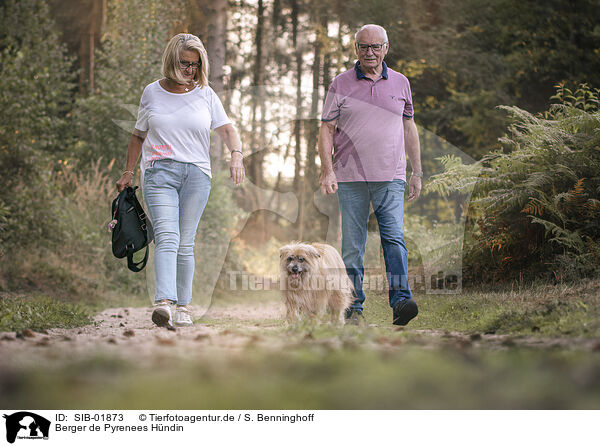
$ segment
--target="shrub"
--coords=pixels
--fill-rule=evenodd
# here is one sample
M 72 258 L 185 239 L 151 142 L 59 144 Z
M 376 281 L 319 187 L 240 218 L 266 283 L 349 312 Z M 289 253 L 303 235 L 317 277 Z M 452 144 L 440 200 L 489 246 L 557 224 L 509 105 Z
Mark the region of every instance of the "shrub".
M 496 280 L 509 279 L 523 275 L 533 277 L 538 274 L 552 275 L 558 281 L 599 274 L 600 269 L 600 202 L 597 197 L 600 192 L 600 128 L 599 91 L 582 84 L 574 93 L 560 84 L 554 99 L 560 101 L 543 114 L 535 116 L 516 107 L 502 107 L 513 117 L 513 124 L 509 128 L 509 135 L 501 140 L 508 152 L 498 151 L 487 156 L 475 165 L 465 166 L 456 158 L 448 157 L 442 160 L 445 165 L 445 172 L 433 178 L 427 189 L 444 193 L 464 190 L 465 186 L 477 182 L 471 201 L 469 242 L 466 248 L 465 277 L 474 280 Z
M 66 153 L 73 136 L 68 115 L 72 102 L 75 74 L 71 68 L 72 60 L 66 56 L 66 49 L 60 44 L 58 31 L 49 16 L 47 4 L 41 0 L 8 0 L 0 5 L 0 123 L 0 225 L 0 254 L 14 248 L 27 249 L 41 241 L 53 240 L 57 221 L 53 211 L 53 192 L 48 183 L 53 163 Z

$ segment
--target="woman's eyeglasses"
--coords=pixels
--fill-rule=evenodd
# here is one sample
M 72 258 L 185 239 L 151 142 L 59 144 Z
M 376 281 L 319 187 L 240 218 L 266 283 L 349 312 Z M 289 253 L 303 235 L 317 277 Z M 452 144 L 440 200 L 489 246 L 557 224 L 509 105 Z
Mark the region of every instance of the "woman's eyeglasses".
M 201 63 L 199 62 L 195 62 L 179 61 L 180 67 L 185 70 L 191 67 L 193 69 L 197 69 L 200 67 Z

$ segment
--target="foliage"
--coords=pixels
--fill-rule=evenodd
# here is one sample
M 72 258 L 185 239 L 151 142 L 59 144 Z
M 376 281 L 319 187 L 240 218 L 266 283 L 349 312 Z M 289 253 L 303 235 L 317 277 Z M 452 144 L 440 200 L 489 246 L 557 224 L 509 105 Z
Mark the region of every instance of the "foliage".
M 501 140 L 510 153 L 498 151 L 486 156 L 475 166 L 462 165 L 457 159 L 445 159 L 446 172 L 433 178 L 429 189 L 443 192 L 460 191 L 466 185 L 478 181 L 471 203 L 472 241 L 467 248 L 467 263 L 471 280 L 507 279 L 518 274 L 552 273 L 558 281 L 599 273 L 600 239 L 600 132 L 600 111 L 598 107 L 598 92 L 582 84 L 574 93 L 561 85 L 555 98 L 562 102 L 552 106 L 545 114 L 536 116 L 516 107 L 501 107 L 513 116 L 509 135 Z M 477 168 L 482 170 L 477 176 Z
M 5 263 L 0 270 L 0 290 L 22 290 L 35 289 L 76 301 L 83 300 L 89 307 L 103 307 L 115 301 L 125 305 L 139 304 L 146 293 L 147 280 L 152 280 L 146 273 L 134 274 L 127 269 L 124 261 L 114 257 L 111 250 L 110 235 L 106 227 L 110 219 L 110 205 L 116 193 L 113 179 L 109 173 L 111 165 L 103 169 L 101 159 L 93 163 L 89 171 L 82 171 L 67 162 L 46 179 L 52 191 L 51 210 L 57 221 L 53 231 L 54 248 L 46 245 L 32 247 L 27 254 Z M 231 181 L 224 172 L 214 172 L 210 197 L 202 217 L 196 239 L 197 274 L 196 279 L 198 296 L 208 293 L 208 297 L 223 265 L 224 258 L 238 222 L 242 214 L 233 199 Z M 235 256 L 228 261 L 235 264 Z M 233 266 L 228 269 L 240 269 Z
M 0 91 L 0 202 L 0 244 L 5 250 L 19 246 L 22 250 L 41 241 L 53 241 L 57 220 L 55 213 L 52 188 L 47 182 L 53 165 L 66 151 L 70 145 L 73 137 L 69 114 L 72 103 L 72 93 L 74 77 L 70 59 L 61 43 L 54 23 L 48 17 L 48 8 L 43 0 L 9 0 L 0 5 L 0 77 L 2 84 Z
M 535 112 L 543 111 L 550 105 L 548 100 L 557 82 L 600 84 L 599 33 L 600 9 L 596 0 L 583 0 L 577 3 L 561 0 L 541 3 L 512 0 L 482 1 L 478 0 L 435 0 L 424 2 L 420 0 L 406 0 L 405 22 L 395 26 L 405 28 L 404 34 L 409 36 L 412 47 L 398 56 L 394 53 L 388 55 L 389 63 L 409 72 L 413 92 L 417 121 L 478 160 L 494 146 L 498 148 L 496 139 L 503 134 L 506 122 L 502 112 L 494 107 L 503 104 L 511 104 Z M 390 52 L 397 43 L 394 39 Z
M 61 225 L 61 242 L 64 246 L 61 251 L 61 259 L 70 264 L 70 271 L 89 278 L 90 282 L 81 284 L 82 288 L 99 288 L 104 291 L 115 290 L 124 291 L 131 295 L 142 295 L 145 289 L 144 274 L 133 274 L 117 259 L 112 255 L 110 237 L 107 227 L 110 218 L 110 205 L 116 194 L 114 179 L 109 175 L 111 165 L 105 170 L 102 166 L 102 159 L 92 163 L 89 170 L 79 170 L 73 165 L 65 165 L 52 177 L 52 184 L 57 185 L 56 198 L 59 204 Z
M 404 221 L 404 237 L 407 244 L 409 255 L 409 267 L 423 267 L 425 272 L 433 272 L 442 271 L 446 274 L 460 273 L 462 258 L 460 254 L 463 246 L 463 225 L 459 222 L 432 222 L 425 216 L 410 214 L 405 214 Z
M 81 306 L 62 302 L 55 299 L 45 296 L 38 297 L 34 299 L 18 297 L 0 297 L 0 331 L 17 331 L 25 329 L 29 329 L 38 331 L 50 328 L 68 328 L 84 326 L 90 323 L 90 317 L 87 311 Z
M 39 161 L 38 170 L 23 178 L 13 178 L 10 182 L 10 187 L 3 188 L 0 194 L 0 208 L 4 208 L 4 224 L 0 224 L 4 228 L 0 233 L 0 243 L 7 251 L 16 247 L 29 249 L 33 246 L 41 244 L 48 246 L 54 246 L 59 239 L 58 231 L 60 227 L 59 214 L 59 205 L 54 194 L 54 185 L 48 181 L 52 175 L 50 162 L 43 164 Z
M 2 81 L 0 92 L 0 148 L 0 180 L 3 186 L 22 175 L 33 173 L 35 157 L 51 159 L 68 148 L 72 135 L 69 128 L 68 113 L 72 104 L 72 92 L 74 76 L 71 65 L 72 59 L 66 56 L 66 51 L 59 39 L 59 35 L 54 23 L 48 17 L 48 8 L 43 0 L 9 0 L 0 7 L 0 77 Z M 24 28 L 31 31 L 23 33 Z
M 136 120 L 139 102 L 144 86 L 161 77 L 162 53 L 176 23 L 174 13 L 182 8 L 182 1 L 169 2 L 137 0 L 109 2 L 106 33 L 103 37 L 102 49 L 97 52 L 97 69 L 95 73 L 96 80 L 93 92 L 87 97 L 78 98 L 74 114 L 78 126 L 79 138 L 73 155 L 84 169 L 93 161 L 103 157 L 105 164 L 114 158 L 124 161 L 128 142 Z
M 2 233 L 6 231 L 8 220 L 8 215 L 10 211 L 8 207 L 3 203 L 0 200 L 0 239 L 1 241 L 4 237 Z M 0 258 L 4 255 L 3 248 L 2 244 L 0 244 Z
M 133 274 L 111 253 L 110 236 L 106 228 L 109 218 L 110 203 L 116 193 L 111 172 L 117 158 L 124 160 L 128 135 L 116 124 L 133 126 L 141 89 L 145 84 L 159 76 L 161 54 L 174 22 L 172 14 L 179 3 L 167 5 L 157 2 L 111 2 L 111 13 L 103 50 L 98 56 L 97 89 L 88 98 L 79 98 L 72 119 L 67 118 L 70 103 L 73 75 L 52 23 L 34 10 L 46 11 L 46 5 L 39 1 L 29 0 L 23 3 L 7 2 L 2 19 L 8 23 L 0 32 L 2 48 L 2 70 L 5 80 L 23 88 L 24 93 L 13 89 L 1 89 L 3 126 L 0 130 L 2 145 L 0 212 L 0 253 L 4 260 L 17 245 L 24 255 L 0 263 L 0 290 L 42 290 L 48 294 L 74 300 L 84 299 L 87 305 L 96 306 L 104 298 L 106 306 L 119 296 L 130 304 L 146 293 L 145 274 Z M 232 197 L 230 181 L 224 174 L 216 173 L 213 180 L 211 198 L 204 212 L 197 243 L 206 258 L 216 259 L 225 253 L 239 214 Z M 131 104 L 128 122 L 114 122 L 116 110 L 124 103 Z M 76 123 L 81 136 L 75 145 L 70 123 Z M 23 26 L 43 31 L 20 36 L 18 32 Z M 222 265 L 218 262 L 206 262 L 217 276 Z M 39 66 L 43 67 L 43 74 L 33 72 Z
M 581 109 L 587 112 L 600 111 L 600 89 L 589 87 L 587 83 L 583 83 L 574 91 L 566 87 L 566 82 L 562 82 L 555 87 L 558 92 L 550 98 L 560 103 Z M 546 117 L 551 117 L 553 112 L 546 112 Z
M 577 147 L 571 154 L 518 156 L 510 161 L 521 167 L 544 158 L 545 170 L 531 174 L 545 185 L 524 187 L 510 201 L 499 192 L 524 183 L 513 175 L 499 176 L 489 170 L 506 164 L 505 153 L 498 150 L 478 164 L 467 167 L 451 155 L 444 158 L 449 175 L 434 177 L 430 189 L 460 195 L 478 181 L 480 191 L 495 191 L 487 202 L 481 192 L 471 212 L 466 240 L 472 248 L 487 239 L 487 257 L 468 251 L 493 269 L 501 265 L 514 271 L 543 259 L 548 269 L 559 268 L 558 277 L 591 273 L 596 240 L 593 222 L 582 228 L 577 222 L 590 220 L 595 213 L 595 177 L 561 162 L 565 160 L 584 166 L 581 135 L 590 135 L 572 109 L 594 116 L 598 91 L 569 89 L 575 80 L 598 86 L 599 9 L 594 0 L 548 2 L 543 5 L 513 0 L 480 3 L 476 0 L 390 0 L 334 2 L 276 0 L 262 3 L 264 20 L 257 20 L 257 4 L 230 1 L 227 14 L 226 104 L 240 130 L 245 148 L 255 154 L 247 160 L 249 177 L 265 175 L 264 184 L 280 192 L 291 191 L 301 200 L 302 222 L 290 225 L 277 215 L 253 214 L 243 242 L 296 238 L 299 232 L 308 240 L 323 238 L 328 222 L 311 203 L 315 187 L 314 124 L 326 89 L 334 76 L 353 64 L 352 34 L 362 23 L 378 23 L 387 28 L 391 47 L 386 59 L 389 66 L 405 73 L 411 81 L 418 123 L 479 159 L 492 148 L 499 149 L 497 139 L 506 129 L 506 115 L 497 104 L 510 104 L 535 112 L 546 109 L 553 84 L 562 82 L 555 99 L 567 108 L 553 108 L 540 117 L 509 108 L 510 113 L 523 123 L 527 142 L 514 132 L 512 141 L 504 141 L 505 151 L 536 145 Z M 122 165 L 143 87 L 160 76 L 161 55 L 168 37 L 183 28 L 201 29 L 210 15 L 192 16 L 188 12 L 210 6 L 210 2 L 110 0 L 100 50 L 95 53 L 94 89 L 74 102 L 76 70 L 60 42 L 56 26 L 48 16 L 77 17 L 77 27 L 60 22 L 63 30 L 77 29 L 61 40 L 71 42 L 73 51 L 90 20 L 101 20 L 102 12 L 85 15 L 82 3 L 69 0 L 49 11 L 45 0 L 6 0 L 0 6 L 0 183 L 0 284 L 9 279 L 6 255 L 16 247 L 40 255 L 35 246 L 43 247 L 51 258 L 57 247 L 70 243 L 74 251 L 84 249 L 102 265 L 97 276 L 139 291 L 143 285 L 124 272 L 106 250 L 103 230 L 93 225 L 103 219 L 104 188 L 95 201 L 64 185 L 56 173 L 71 174 L 74 166 L 86 186 L 94 190 L 94 178 Z M 219 257 L 232 224 L 208 206 L 198 240 L 207 241 Z M 482 221 L 489 207 L 495 215 L 520 211 L 509 223 L 530 239 L 533 258 L 509 247 L 502 222 Z M 274 154 L 296 165 L 293 185 L 286 177 L 266 178 Z M 275 93 L 257 97 L 266 102 L 253 113 L 252 106 L 257 99 L 252 80 L 258 79 Z M 85 44 L 80 45 L 81 66 L 88 66 Z M 64 271 L 49 259 L 48 275 Z M 555 131 L 553 142 L 534 135 L 545 132 Z M 217 177 L 212 194 L 226 193 Z M 418 202 L 414 206 L 431 217 L 431 209 Z M 423 159 L 424 171 L 432 172 L 431 160 Z M 230 250 L 229 262 L 238 263 L 235 250 Z M 254 37 L 262 36 L 261 57 Z M 436 144 L 434 140 L 422 138 L 423 146 Z M 301 131 L 297 141 L 292 133 L 296 127 Z M 71 4 L 73 15 L 64 14 Z M 8 282 L 19 283 L 17 275 Z M 554 172 L 553 180 L 543 178 Z
M 282 246 L 280 241 L 272 237 L 258 250 L 252 246 L 246 245 L 243 240 L 235 240 L 234 249 L 240 259 L 240 266 L 242 271 L 255 275 L 272 278 L 279 278 L 279 248 Z
M 18 240 L 26 234 L 31 238 L 20 243 L 29 247 L 19 256 L 14 256 L 0 267 L 0 290 L 40 290 L 49 295 L 77 301 L 82 300 L 89 306 L 96 307 L 101 301 L 105 304 L 113 300 L 112 293 L 122 293 L 126 296 L 141 295 L 145 284 L 143 275 L 133 275 L 112 254 L 107 224 L 110 220 L 110 203 L 116 192 L 112 178 L 100 166 L 100 162 L 94 163 L 88 172 L 79 170 L 67 162 L 61 162 L 56 170 L 47 174 L 44 178 L 45 187 L 33 195 L 29 195 L 28 188 L 23 189 L 28 194 L 21 197 L 26 205 L 22 209 L 35 213 L 35 221 L 45 212 L 53 221 L 52 225 L 39 223 L 31 228 L 15 229 L 10 241 Z

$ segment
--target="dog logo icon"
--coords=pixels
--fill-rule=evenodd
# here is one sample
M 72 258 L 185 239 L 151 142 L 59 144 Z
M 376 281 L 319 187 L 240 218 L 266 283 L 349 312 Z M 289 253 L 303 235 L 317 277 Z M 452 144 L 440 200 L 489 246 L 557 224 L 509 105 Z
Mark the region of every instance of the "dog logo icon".
M 6 436 L 8 443 L 14 443 L 17 438 L 22 439 L 48 439 L 50 427 L 50 421 L 34 413 L 22 411 L 9 415 L 2 415 L 6 420 Z

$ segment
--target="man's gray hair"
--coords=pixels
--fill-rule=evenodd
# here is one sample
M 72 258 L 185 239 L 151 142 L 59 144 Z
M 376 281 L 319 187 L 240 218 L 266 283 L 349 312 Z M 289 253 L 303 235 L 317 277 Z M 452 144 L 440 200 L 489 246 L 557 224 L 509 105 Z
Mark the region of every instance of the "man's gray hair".
M 363 25 L 355 34 L 354 37 L 355 43 L 356 43 L 358 35 L 360 32 L 368 28 L 374 28 L 378 29 L 382 33 L 384 38 L 384 42 L 388 42 L 387 32 L 386 31 L 382 26 L 374 24 L 365 24 L 367 25 Z

